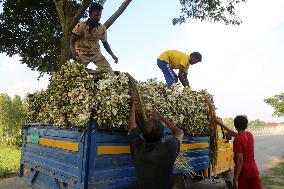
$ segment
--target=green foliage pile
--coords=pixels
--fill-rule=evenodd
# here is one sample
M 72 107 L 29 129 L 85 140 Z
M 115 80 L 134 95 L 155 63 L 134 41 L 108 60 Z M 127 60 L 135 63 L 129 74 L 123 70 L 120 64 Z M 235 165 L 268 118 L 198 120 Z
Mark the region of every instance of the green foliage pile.
M 28 122 L 42 122 L 54 124 L 60 127 L 64 127 L 69 124 L 76 126 L 85 126 L 92 117 L 97 121 L 100 127 L 127 128 L 129 120 L 130 104 L 130 94 L 129 79 L 127 74 L 110 72 L 102 74 L 98 74 L 92 75 L 87 73 L 83 65 L 73 62 L 69 62 L 64 65 L 60 71 L 53 76 L 47 90 L 29 96 L 29 103 Z M 182 89 L 179 84 L 169 87 L 163 83 L 158 83 L 154 78 L 145 82 L 139 82 L 137 87 L 144 105 L 146 115 L 149 115 L 153 107 L 167 118 L 179 126 L 185 129 L 186 132 L 192 135 L 210 134 L 210 107 L 207 100 L 212 100 L 212 96 L 205 91 L 196 92 L 186 88 Z
M 0 146 L 0 177 L 3 177 L 16 174 L 18 173 L 20 164 L 21 150 L 14 147 L 8 146 Z
M 176 84 L 170 87 L 163 83 L 158 83 L 155 79 L 151 79 L 146 82 L 140 82 L 138 87 L 139 87 L 146 110 L 146 114 L 149 114 L 154 107 L 157 110 L 168 119 L 177 125 L 185 129 L 186 133 L 189 133 L 193 135 L 197 135 L 206 134 L 210 133 L 210 108 L 208 103 L 206 99 L 212 99 L 211 95 L 206 92 L 205 90 L 201 91 L 193 91 L 186 87 L 182 89 L 180 85 Z
M 37 92 L 28 96 L 28 105 L 29 109 L 27 119 L 30 122 L 38 122 L 49 123 L 54 124 L 61 127 L 66 125 L 70 123 L 74 125 L 81 126 L 86 125 L 90 118 L 95 101 L 95 96 L 96 90 L 94 81 L 92 75 L 88 74 L 83 65 L 69 62 L 64 65 L 60 71 L 54 74 L 48 87 L 46 91 Z
M 117 75 L 112 72 L 108 72 L 101 76 L 99 81 L 95 84 L 97 89 L 97 93 L 95 95 L 95 112 L 94 117 L 96 121 L 97 121 L 99 125 L 104 125 L 114 127 L 124 127 L 126 130 L 129 123 L 129 116 L 130 108 L 129 104 L 130 100 L 130 92 L 128 82 L 129 80 L 125 73 L 121 73 Z

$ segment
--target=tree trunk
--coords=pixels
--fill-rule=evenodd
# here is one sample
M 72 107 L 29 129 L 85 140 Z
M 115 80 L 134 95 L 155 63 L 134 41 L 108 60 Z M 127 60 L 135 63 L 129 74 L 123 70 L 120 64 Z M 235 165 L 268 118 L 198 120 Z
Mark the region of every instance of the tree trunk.
M 108 29 L 115 21 L 125 10 L 132 0 L 124 0 L 124 1 L 114 14 L 104 23 L 105 27 Z
M 70 46 L 70 36 L 71 32 L 64 32 L 61 44 L 61 53 L 60 57 L 59 70 L 60 68 L 60 67 L 66 63 L 66 61 L 68 61 L 70 59 L 71 55 L 69 48 Z

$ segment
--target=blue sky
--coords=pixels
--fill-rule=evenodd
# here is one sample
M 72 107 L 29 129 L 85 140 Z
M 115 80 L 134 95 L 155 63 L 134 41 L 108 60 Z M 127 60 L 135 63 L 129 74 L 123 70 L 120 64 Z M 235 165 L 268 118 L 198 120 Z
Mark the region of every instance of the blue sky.
M 267 121 L 284 121 L 284 118 L 272 117 L 273 108 L 264 103 L 263 99 L 284 91 L 283 63 L 284 55 L 284 17 L 282 9 L 284 5 L 284 0 L 270 0 L 268 5 L 265 0 L 251 0 L 237 7 L 237 12 L 244 22 L 239 26 L 226 26 L 222 23 L 213 23 L 188 20 L 185 24 L 173 26 L 171 20 L 179 15 L 180 9 L 179 1 L 169 0 L 165 4 L 165 0 L 145 1 L 133 1 L 127 9 L 108 31 L 108 41 L 119 60 L 118 65 L 113 64 L 111 57 L 104 51 L 102 51 L 115 70 L 126 71 L 133 75 L 136 79 L 145 81 L 146 79 L 155 77 L 160 81 L 164 82 L 163 74 L 156 65 L 156 59 L 162 51 L 169 49 L 175 49 L 189 53 L 193 51 L 200 51 L 203 55 L 203 62 L 190 67 L 188 79 L 193 90 L 207 89 L 207 91 L 214 95 L 215 104 L 219 115 L 225 117 L 233 117 L 238 114 L 247 114 L 249 119 L 261 119 Z M 0 77 L 1 81 L 0 92 L 5 92 L 12 96 L 16 94 L 23 96 L 25 93 L 44 88 L 48 85 L 48 76 L 37 81 L 38 73 L 19 63 L 19 57 L 8 57 L 0 53 Z M 102 23 L 117 9 L 123 0 L 108 0 L 103 13 Z M 88 67 L 95 68 L 94 64 Z

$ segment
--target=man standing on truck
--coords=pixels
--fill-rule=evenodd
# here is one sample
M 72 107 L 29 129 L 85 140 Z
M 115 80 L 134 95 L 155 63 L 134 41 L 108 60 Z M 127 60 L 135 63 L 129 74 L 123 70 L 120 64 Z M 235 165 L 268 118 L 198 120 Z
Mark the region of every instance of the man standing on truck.
M 233 189 L 262 189 L 261 181 L 259 176 L 259 172 L 254 158 L 254 143 L 253 136 L 250 132 L 246 131 L 248 123 L 247 117 L 243 115 L 238 115 L 234 120 L 234 125 L 237 131 L 237 133 L 223 124 L 222 120 L 219 118 L 216 119 L 217 123 L 227 131 L 230 135 L 234 137 L 233 147 L 234 155 L 235 169 L 234 167 Z
M 202 61 L 202 55 L 198 52 L 193 52 L 189 55 L 185 53 L 175 50 L 167 50 L 160 55 L 157 60 L 157 64 L 158 66 L 162 71 L 164 75 L 167 84 L 170 86 L 178 82 L 178 78 L 185 88 L 186 86 L 190 88 L 190 86 L 187 78 L 189 66 L 197 63 Z M 176 73 L 172 70 L 176 69 L 180 70 L 177 77 Z
M 142 132 L 139 131 L 136 125 L 135 114 L 135 102 L 136 101 L 132 100 L 131 105 L 130 115 L 129 130 L 129 138 L 132 156 L 134 161 L 136 177 L 136 189 L 170 189 L 171 185 L 174 163 L 178 154 L 179 154 L 180 148 L 184 134 L 182 130 L 168 120 L 164 118 L 161 114 L 156 111 L 152 111 L 152 116 L 145 121 L 143 128 L 140 128 Z M 172 130 L 174 136 L 168 140 L 164 142 L 162 140 L 164 133 L 164 129 L 163 122 L 167 126 Z
M 89 16 L 90 18 L 86 21 L 81 22 L 76 25 L 72 32 L 70 40 L 70 49 L 72 54 L 72 58 L 82 64 L 86 66 L 92 61 L 98 68 L 98 70 L 107 71 L 111 71 L 112 69 L 110 65 L 106 59 L 101 53 L 99 44 L 99 40 L 101 40 L 103 45 L 106 50 L 112 57 L 117 64 L 118 58 L 114 54 L 111 49 L 109 44 L 107 41 L 107 34 L 106 27 L 99 22 L 101 17 L 103 6 L 97 3 L 93 3 L 89 8 Z

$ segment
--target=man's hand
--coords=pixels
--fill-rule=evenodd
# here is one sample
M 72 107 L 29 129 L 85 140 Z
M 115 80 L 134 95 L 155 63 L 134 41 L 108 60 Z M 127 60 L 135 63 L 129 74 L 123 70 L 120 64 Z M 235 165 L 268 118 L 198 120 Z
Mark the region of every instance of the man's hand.
M 222 119 L 218 117 L 216 117 L 216 122 L 220 125 L 222 125 L 220 126 L 224 125 Z
M 226 130 L 224 131 L 227 131 L 229 135 L 233 136 L 234 138 L 237 134 L 237 132 L 236 132 L 227 126 L 225 125 L 224 124 L 221 118 L 217 117 L 216 116 L 216 121 L 218 124 L 219 125 L 223 128 Z
M 130 99 L 131 103 L 131 110 L 134 109 L 135 111 L 136 101 L 136 100 L 133 95 L 132 95 Z
M 153 109 L 152 110 L 150 114 L 150 116 L 151 116 L 159 118 L 161 117 L 161 115 L 157 110 Z
M 115 62 L 113 62 L 117 64 L 118 62 L 118 58 L 114 55 L 111 57 L 113 58 Z

